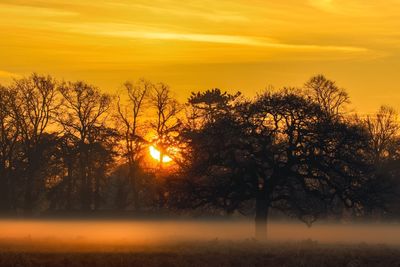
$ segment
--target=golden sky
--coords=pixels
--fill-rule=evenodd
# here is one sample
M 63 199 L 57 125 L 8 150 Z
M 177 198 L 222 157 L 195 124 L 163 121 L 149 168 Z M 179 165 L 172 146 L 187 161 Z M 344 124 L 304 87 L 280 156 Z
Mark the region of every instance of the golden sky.
M 363 113 L 373 112 L 382 104 L 389 104 L 400 110 L 400 0 L 178 0 L 0 0 L 0 82 L 7 83 L 12 76 L 26 75 L 33 71 L 51 74 L 60 79 L 86 80 L 110 92 L 115 92 L 125 80 L 137 79 L 141 77 L 170 84 L 180 98 L 186 97 L 190 91 L 217 87 L 228 90 L 240 90 L 248 95 L 253 95 L 270 84 L 278 87 L 286 85 L 299 86 L 312 75 L 322 73 L 347 89 L 352 99 L 352 107 Z

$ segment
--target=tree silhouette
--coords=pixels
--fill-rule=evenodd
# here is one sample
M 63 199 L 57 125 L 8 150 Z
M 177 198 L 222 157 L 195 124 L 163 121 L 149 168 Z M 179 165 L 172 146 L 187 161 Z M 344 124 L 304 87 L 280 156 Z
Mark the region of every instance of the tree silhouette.
M 349 97 L 347 93 L 344 89 L 338 87 L 335 82 L 328 79 L 322 75 L 318 75 L 313 77 L 308 81 L 306 82 L 304 87 L 308 90 L 313 100 L 318 103 L 323 112 L 328 115 L 332 117 L 336 117 L 342 115 L 344 106 L 349 103 Z
M 189 161 L 179 177 L 174 180 L 170 186 L 177 198 L 175 204 L 183 208 L 194 208 L 203 207 L 224 209 L 228 214 L 239 210 L 252 202 L 255 215 L 257 237 L 262 238 L 266 237 L 266 226 L 269 208 L 273 208 L 300 219 L 309 225 L 317 219 L 328 214 L 334 206 L 334 201 L 338 201 L 360 213 L 380 205 L 378 190 L 370 190 L 375 178 L 372 166 L 368 160 L 368 135 L 364 128 L 357 125 L 351 125 L 330 117 L 317 102 L 293 90 L 287 89 L 276 93 L 266 92 L 258 97 L 254 102 L 239 102 L 227 108 L 230 102 L 220 105 L 221 110 L 230 110 L 217 118 L 210 121 L 206 115 L 204 125 L 199 129 L 185 128 L 183 135 L 190 147 L 189 156 L 184 155 Z M 191 99 L 192 103 L 198 104 L 206 99 L 205 94 L 196 94 L 196 100 Z
M 62 108 L 62 113 L 59 114 L 59 121 L 63 128 L 65 134 L 65 138 L 70 138 L 70 142 L 76 146 L 78 162 L 81 205 L 82 209 L 87 211 L 93 209 L 97 210 L 99 208 L 101 196 L 100 187 L 101 180 L 103 175 L 102 170 L 107 163 L 111 160 L 106 153 L 113 148 L 107 145 L 114 134 L 113 130 L 108 128 L 105 124 L 106 114 L 110 107 L 111 99 L 109 95 L 102 93 L 96 88 L 83 82 L 72 82 L 62 84 L 58 89 L 63 97 Z
M 11 105 L 13 118 L 19 130 L 19 143 L 23 156 L 20 160 L 19 168 L 23 173 L 21 178 L 24 180 L 24 210 L 26 214 L 31 214 L 38 197 L 40 188 L 44 180 L 38 176 L 41 168 L 45 168 L 43 155 L 46 149 L 46 144 L 43 139 L 46 134 L 46 130 L 54 118 L 58 106 L 56 102 L 56 82 L 51 76 L 41 76 L 37 74 L 33 74 L 29 77 L 15 80 L 11 87 L 12 93 Z
M 156 176 L 160 178 L 164 177 L 164 160 L 165 156 L 172 156 L 173 151 L 170 150 L 171 147 L 176 147 L 177 145 L 175 139 L 176 134 L 181 122 L 177 116 L 182 109 L 177 100 L 172 97 L 170 87 L 162 82 L 155 85 L 150 98 L 150 105 L 155 113 L 155 119 L 150 123 L 155 133 L 155 137 L 149 142 L 154 144 L 159 152 L 158 167 Z M 164 208 L 165 200 L 167 193 L 164 188 L 164 179 L 158 179 L 157 183 L 158 199 L 158 208 L 160 209 Z
M 396 112 L 393 108 L 386 106 L 382 106 L 376 114 L 374 118 L 370 116 L 366 117 L 365 123 L 371 137 L 371 144 L 373 151 L 374 159 L 377 163 L 383 159 L 393 157 L 393 153 L 396 151 L 393 151 L 394 145 L 398 138 L 398 132 L 400 128 L 397 121 L 397 116 Z
M 12 209 L 15 190 L 14 186 L 15 182 L 12 177 L 16 162 L 16 146 L 19 134 L 18 124 L 15 122 L 13 114 L 11 101 L 13 92 L 7 88 L 1 86 L 0 91 L 0 180 L 0 199 L 0 212 L 8 212 Z
M 393 108 L 383 107 L 373 116 L 362 119 L 348 116 L 344 110 L 349 101 L 347 93 L 333 82 L 321 75 L 313 77 L 300 89 L 286 88 L 276 91 L 266 91 L 250 101 L 238 93 L 230 94 L 217 88 L 191 94 L 185 106 L 179 104 L 166 84 L 142 80 L 124 85 L 125 93 L 117 98 L 117 105 L 112 105 L 113 96 L 103 93 L 97 88 L 84 82 L 59 82 L 49 76 L 34 74 L 27 77 L 15 80 L 8 86 L 0 86 L 0 212 L 28 216 L 40 214 L 110 212 L 119 214 L 123 211 L 142 212 L 175 212 L 177 207 L 195 214 L 198 210 L 210 213 L 241 213 L 255 218 L 257 236 L 264 239 L 270 211 L 295 217 L 310 225 L 316 220 L 328 216 L 339 218 L 344 216 L 382 218 L 390 218 L 399 214 L 398 197 L 400 193 L 400 142 L 397 115 Z M 169 155 L 173 162 L 153 161 L 146 154 L 148 145 L 154 145 L 160 152 L 160 160 Z
M 140 181 L 140 162 L 142 155 L 142 151 L 147 142 L 142 135 L 144 130 L 140 120 L 141 117 L 144 112 L 144 107 L 148 99 L 149 94 L 153 91 L 154 85 L 150 82 L 143 79 L 135 83 L 127 82 L 124 85 L 128 101 L 125 105 L 121 103 L 121 96 L 118 97 L 117 110 L 118 115 L 117 118 L 117 122 L 122 124 L 121 130 L 125 143 L 125 148 L 124 155 L 127 160 L 129 183 L 131 186 L 133 194 L 133 205 L 136 210 L 140 210 L 139 195 L 143 181 Z M 128 194 L 120 191 L 120 203 L 121 207 L 125 207 L 129 205 Z M 125 196 L 125 200 L 121 200 L 121 196 Z
M 388 206 L 390 206 L 389 210 L 385 209 L 384 212 L 393 211 L 400 215 L 400 207 L 398 203 L 400 192 L 400 185 L 399 181 L 400 169 L 400 142 L 398 118 L 397 112 L 393 108 L 386 106 L 381 106 L 374 116 L 368 116 L 365 120 L 360 122 L 365 124 L 370 136 L 369 140 L 371 151 L 371 159 L 379 174 L 384 180 L 379 183 L 379 187 L 385 186 L 392 189 L 388 190 L 383 201 Z

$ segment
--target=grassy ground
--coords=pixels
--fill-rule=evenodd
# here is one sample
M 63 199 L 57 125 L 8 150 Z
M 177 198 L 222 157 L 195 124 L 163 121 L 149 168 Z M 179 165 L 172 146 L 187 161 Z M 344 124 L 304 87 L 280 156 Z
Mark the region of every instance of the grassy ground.
M 400 267 L 400 248 L 391 246 L 359 244 L 348 245 L 332 244 L 322 244 L 312 241 L 281 243 L 272 243 L 264 244 L 252 240 L 242 241 L 221 241 L 215 240 L 208 242 L 185 242 L 154 244 L 138 244 L 134 245 L 118 244 L 61 243 L 54 240 L 49 240 L 40 242 L 0 240 L 0 266 L 17 266 L 21 267 L 40 266 L 63 266 L 74 267 L 105 266 L 109 267 L 120 266 L 161 266 L 165 267 L 172 266 L 209 266 L 305 266 L 309 267 L 336 266 L 352 267 L 365 266 Z

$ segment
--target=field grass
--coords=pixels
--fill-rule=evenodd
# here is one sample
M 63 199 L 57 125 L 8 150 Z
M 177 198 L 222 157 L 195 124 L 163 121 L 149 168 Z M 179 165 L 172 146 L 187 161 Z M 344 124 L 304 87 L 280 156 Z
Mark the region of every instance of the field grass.
M 65 243 L 52 240 L 32 241 L 28 239 L 22 240 L 8 240 L 2 239 L 0 243 L 0 266 L 20 267 L 41 266 L 45 267 L 50 266 L 86 267 L 95 266 L 113 267 L 118 266 L 158 266 L 162 267 L 175 266 L 209 266 L 305 266 L 309 267 L 336 266 L 352 267 L 365 266 L 400 267 L 400 247 L 383 245 L 369 245 L 364 243 L 356 244 L 322 244 L 314 241 L 261 243 L 254 240 L 230 241 L 213 240 L 209 241 L 189 241 L 169 242 L 154 244 L 106 244 L 78 242 L 74 243 Z
M 249 221 L 207 221 L 145 220 L 141 221 L 89 220 L 0 220 L 0 266 L 20 267 L 47 266 L 85 267 L 144 266 L 149 267 L 188 266 L 192 267 L 201 266 L 211 267 L 216 266 L 293 266 L 322 267 L 326 266 L 361 267 L 367 266 L 400 267 L 400 228 L 398 224 L 337 224 L 321 223 L 309 228 L 302 224 L 287 222 L 271 222 L 268 226 L 269 242 L 263 243 L 250 238 L 253 234 L 253 223 Z

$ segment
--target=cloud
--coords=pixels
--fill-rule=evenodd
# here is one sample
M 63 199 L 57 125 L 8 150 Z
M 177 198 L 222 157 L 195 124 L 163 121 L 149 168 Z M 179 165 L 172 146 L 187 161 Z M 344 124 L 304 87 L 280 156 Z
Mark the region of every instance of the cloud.
M 262 46 L 265 44 L 260 40 L 254 38 L 242 36 L 229 35 L 207 34 L 187 33 L 165 32 L 152 32 L 130 31 L 105 31 L 103 32 L 97 32 L 92 34 L 100 35 L 138 39 L 165 40 L 187 41 L 196 42 L 220 43 L 225 44 L 247 45 L 254 46 Z
M 210 8 L 210 5 L 215 7 L 215 2 L 203 3 L 202 4 L 200 9 L 198 6 L 189 5 L 188 3 L 179 3 L 179 5 L 174 5 L 169 2 L 170 6 L 166 5 L 165 2 L 159 3 L 156 1 L 149 1 L 151 2 L 135 3 L 107 2 L 104 4 L 112 8 L 119 8 L 135 10 L 140 10 L 150 12 L 156 15 L 163 15 L 176 16 L 190 18 L 195 18 L 217 22 L 245 22 L 251 20 L 246 16 L 239 12 L 235 12 L 227 10 L 223 10 L 223 8 Z
M 369 50 L 363 47 L 349 46 L 324 45 L 312 44 L 301 44 L 283 43 L 271 38 L 236 35 L 206 34 L 198 33 L 187 33 L 166 31 L 161 29 L 158 31 L 153 28 L 142 30 L 136 25 L 131 25 L 131 27 L 138 27 L 138 29 L 128 30 L 129 25 L 111 24 L 87 24 L 85 25 L 72 25 L 68 26 L 68 31 L 81 34 L 105 36 L 120 38 L 137 39 L 160 40 L 182 41 L 237 45 L 274 48 L 277 49 L 303 50 L 316 51 L 330 51 L 353 52 L 366 52 Z
M 23 16 L 40 17 L 50 17 L 71 16 L 75 16 L 79 14 L 80 13 L 69 11 L 63 10 L 55 8 L 48 7 L 44 7 L 25 5 L 2 4 L 0 2 L 0 14 L 3 13 L 9 15 Z
M 308 0 L 309 5 L 315 8 L 331 14 L 348 16 L 349 17 L 387 17 L 391 15 L 397 16 L 400 5 L 400 0 L 394 0 L 376 1 L 366 0 Z

